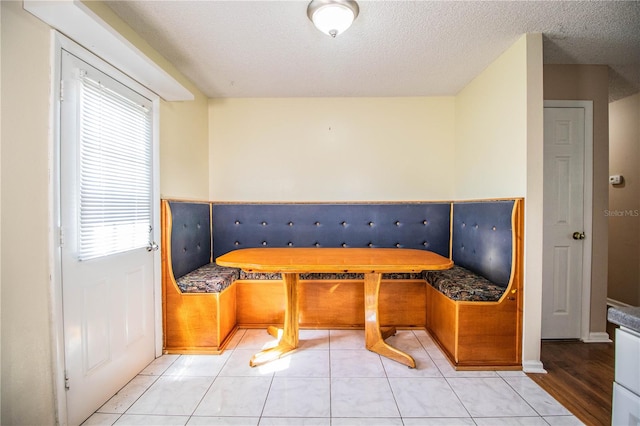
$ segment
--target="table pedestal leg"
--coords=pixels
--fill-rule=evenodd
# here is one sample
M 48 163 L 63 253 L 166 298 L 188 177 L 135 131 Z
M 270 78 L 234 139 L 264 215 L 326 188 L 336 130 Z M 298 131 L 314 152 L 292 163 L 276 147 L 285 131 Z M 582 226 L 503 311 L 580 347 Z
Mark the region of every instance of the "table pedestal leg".
M 293 351 L 297 348 L 298 344 L 299 317 L 298 312 L 299 308 L 298 303 L 298 275 L 295 273 L 283 273 L 282 277 L 285 288 L 285 299 L 286 305 L 285 309 L 284 326 L 282 335 L 277 346 L 260 352 L 254 355 L 250 361 L 250 366 L 253 367 L 280 358 L 286 354 Z M 280 333 L 276 327 L 269 327 L 267 331 L 276 337 Z
M 415 361 L 411 356 L 387 344 L 384 339 L 395 333 L 395 328 L 393 327 L 389 330 L 385 330 L 384 336 L 380 329 L 379 316 L 379 293 L 382 273 L 366 273 L 364 279 L 365 311 L 365 340 L 366 348 L 381 355 L 406 365 L 411 368 L 415 368 Z

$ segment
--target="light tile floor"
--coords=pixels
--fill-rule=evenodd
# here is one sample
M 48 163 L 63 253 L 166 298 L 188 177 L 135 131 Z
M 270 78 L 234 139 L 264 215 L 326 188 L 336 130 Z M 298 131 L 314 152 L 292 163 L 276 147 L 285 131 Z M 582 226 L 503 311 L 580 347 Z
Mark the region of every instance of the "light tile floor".
M 417 369 L 411 369 L 364 349 L 364 332 L 360 330 L 301 330 L 299 350 L 281 359 L 253 369 L 248 364 L 250 358 L 256 351 L 275 345 L 275 340 L 263 330 L 244 329 L 237 332 L 227 351 L 220 355 L 165 355 L 155 360 L 86 421 L 85 425 L 325 425 L 339 426 L 368 425 L 578 425 L 582 423 L 521 371 L 456 372 L 427 333 L 421 330 L 403 330 L 387 341 L 412 355 L 416 359 Z

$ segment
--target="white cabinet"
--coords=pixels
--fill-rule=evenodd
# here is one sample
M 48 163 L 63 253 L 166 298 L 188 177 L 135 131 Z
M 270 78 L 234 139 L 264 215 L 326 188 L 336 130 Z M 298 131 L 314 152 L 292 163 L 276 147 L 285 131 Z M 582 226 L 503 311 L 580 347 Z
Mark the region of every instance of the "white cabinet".
M 612 425 L 617 426 L 640 426 L 640 334 L 624 327 L 616 328 L 615 382 L 613 388 L 613 398 Z

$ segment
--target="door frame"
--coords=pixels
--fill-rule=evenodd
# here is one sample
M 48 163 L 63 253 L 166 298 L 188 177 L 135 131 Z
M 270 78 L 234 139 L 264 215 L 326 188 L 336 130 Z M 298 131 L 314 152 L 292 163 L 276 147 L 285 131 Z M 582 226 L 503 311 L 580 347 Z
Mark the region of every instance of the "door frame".
M 51 77 L 50 104 L 52 113 L 50 118 L 49 199 L 49 247 L 50 259 L 51 325 L 54 391 L 56 410 L 56 417 L 59 424 L 67 424 L 67 405 L 65 359 L 65 343 L 63 313 L 62 260 L 60 246 L 60 194 L 61 190 L 60 179 L 60 92 L 62 48 L 93 66 L 111 75 L 122 76 L 127 80 L 126 84 L 153 101 L 153 139 L 152 144 L 153 213 L 154 240 L 160 241 L 159 195 L 159 136 L 160 102 L 158 96 L 89 51 L 57 31 L 51 30 Z M 154 349 L 156 358 L 162 355 L 162 303 L 161 280 L 161 262 L 160 249 L 152 253 L 154 257 L 153 277 L 154 303 Z
M 583 249 L 582 270 L 582 285 L 580 339 L 585 342 L 595 341 L 591 336 L 590 326 L 591 302 L 591 273 L 593 237 L 592 231 L 593 227 L 593 101 L 589 100 L 544 100 L 544 108 L 583 108 L 585 113 L 584 146 L 584 174 L 583 199 L 584 231 L 587 237 L 584 241 Z M 543 269 L 547 266 L 543 264 Z

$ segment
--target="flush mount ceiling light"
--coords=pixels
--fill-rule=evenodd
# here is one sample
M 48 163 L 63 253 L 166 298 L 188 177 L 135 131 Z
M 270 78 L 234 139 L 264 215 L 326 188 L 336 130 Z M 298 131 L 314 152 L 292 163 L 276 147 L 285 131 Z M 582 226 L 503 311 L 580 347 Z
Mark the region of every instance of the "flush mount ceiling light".
M 313 22 L 317 29 L 334 38 L 349 28 L 354 20 L 358 16 L 359 10 L 358 4 L 354 1 L 350 0 L 312 0 L 308 6 L 307 13 L 309 19 Z

